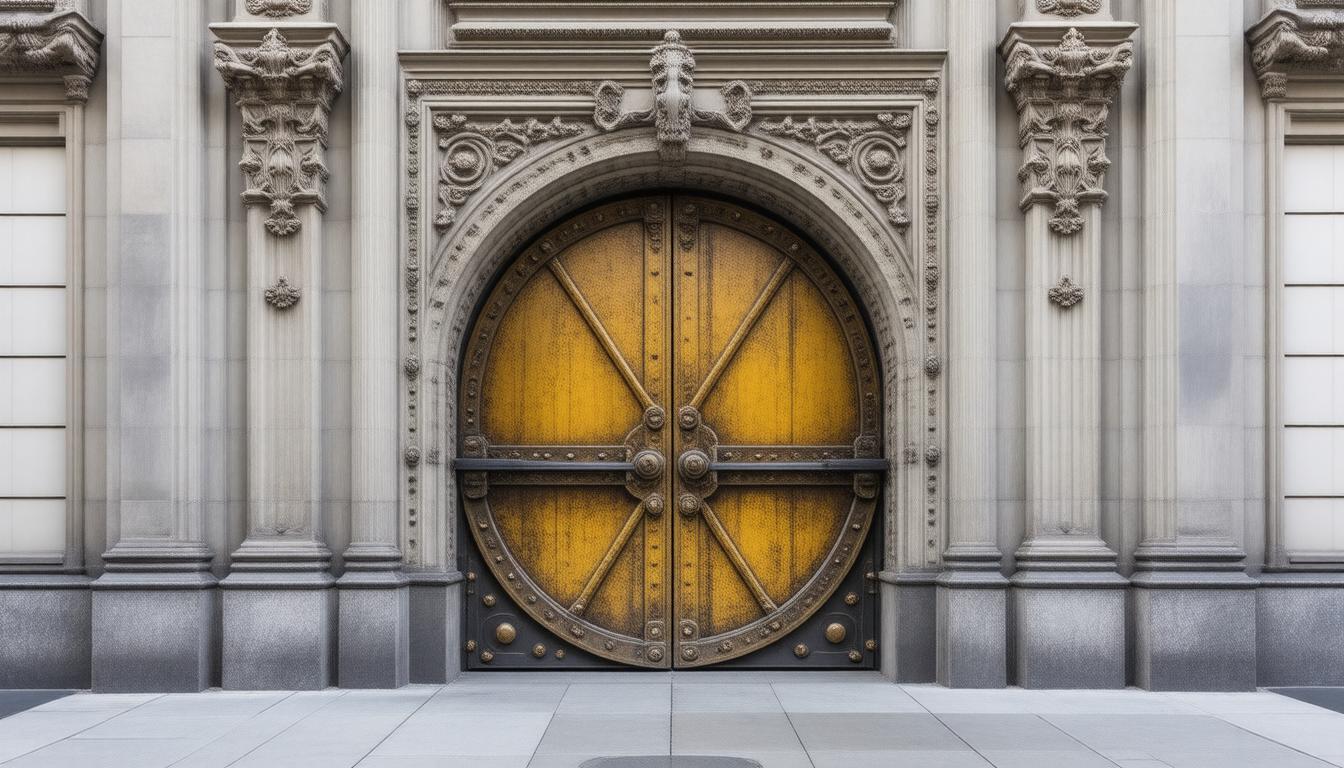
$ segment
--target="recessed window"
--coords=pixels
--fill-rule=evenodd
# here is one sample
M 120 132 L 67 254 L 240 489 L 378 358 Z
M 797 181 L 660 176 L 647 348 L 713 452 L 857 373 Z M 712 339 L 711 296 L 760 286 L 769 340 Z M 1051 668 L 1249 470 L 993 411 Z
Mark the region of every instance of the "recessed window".
M 68 352 L 68 265 L 65 150 L 60 147 L 0 147 L 0 555 L 58 555 L 65 549 L 67 508 Z

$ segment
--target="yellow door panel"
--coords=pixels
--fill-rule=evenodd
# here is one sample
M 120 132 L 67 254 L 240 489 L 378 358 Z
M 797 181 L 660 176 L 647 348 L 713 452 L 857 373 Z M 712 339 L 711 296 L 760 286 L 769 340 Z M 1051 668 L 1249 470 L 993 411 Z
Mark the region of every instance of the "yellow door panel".
M 834 590 L 857 556 L 873 515 L 881 462 L 877 427 L 880 402 L 875 359 L 857 307 L 841 281 L 809 246 L 780 225 L 737 205 L 697 196 L 645 196 L 597 207 L 556 227 L 519 255 L 488 298 L 469 339 L 462 375 L 459 473 L 465 517 L 482 557 L 514 603 L 566 643 L 623 663 L 654 667 L 712 665 L 763 648 L 804 622 Z

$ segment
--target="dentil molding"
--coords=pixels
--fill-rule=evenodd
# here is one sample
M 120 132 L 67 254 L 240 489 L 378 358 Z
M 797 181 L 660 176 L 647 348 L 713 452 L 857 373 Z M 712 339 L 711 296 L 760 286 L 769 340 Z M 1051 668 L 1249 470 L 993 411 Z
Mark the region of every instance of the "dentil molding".
M 46 2 L 30 2 L 23 0 L 0 0 L 0 76 L 42 79 L 61 79 L 67 100 L 82 103 L 87 100 L 89 87 L 98 67 L 102 34 L 66 0 L 50 0 Z
M 1295 7 L 1278 7 L 1268 13 L 1247 31 L 1247 39 L 1251 49 L 1251 62 L 1260 84 L 1262 96 L 1267 99 L 1287 97 L 1289 79 L 1294 76 L 1341 75 L 1344 70 L 1344 3 L 1298 0 Z
M 247 184 L 241 198 L 249 205 L 266 205 L 270 209 L 265 228 L 276 236 L 287 236 L 299 230 L 300 222 L 296 214 L 297 205 L 312 204 L 325 211 L 325 183 L 328 173 L 324 160 L 330 109 L 344 82 L 341 61 L 349 47 L 334 25 L 320 24 L 281 29 L 234 25 L 211 26 L 219 39 L 215 44 L 215 64 L 235 98 L 242 117 L 244 147 L 240 164 Z
M 1056 233 L 1067 236 L 1079 232 L 1085 224 L 1079 207 L 1088 204 L 1100 205 L 1105 199 L 1104 174 L 1110 164 L 1106 152 L 1108 110 L 1132 61 L 1134 24 L 1109 23 L 1086 26 L 1090 41 L 1079 27 L 1037 24 L 1012 26 L 1000 47 L 1006 65 L 1005 86 L 1014 99 L 1019 118 L 1019 143 L 1024 155 L 1018 175 L 1023 187 L 1020 205 L 1025 212 L 1038 203 L 1055 207 L 1048 226 Z

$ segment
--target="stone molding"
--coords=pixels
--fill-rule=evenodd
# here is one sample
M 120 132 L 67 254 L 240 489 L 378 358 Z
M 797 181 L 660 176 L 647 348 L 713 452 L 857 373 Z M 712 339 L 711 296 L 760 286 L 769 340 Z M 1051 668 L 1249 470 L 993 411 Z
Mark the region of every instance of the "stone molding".
M 1061 235 L 1072 235 L 1084 228 L 1079 206 L 1105 202 L 1104 175 L 1110 164 L 1106 151 L 1108 110 L 1132 61 L 1133 45 L 1129 38 L 1134 26 L 1121 24 L 1092 29 L 1105 30 L 1092 45 L 1078 27 L 1058 25 L 1013 25 L 1000 48 L 1006 65 L 1005 86 L 1014 99 L 1019 118 L 1019 144 L 1024 154 L 1018 176 L 1023 186 L 1020 206 L 1024 212 L 1038 204 L 1054 205 L 1054 213 L 1048 222 L 1051 230 Z M 1124 32 L 1120 39 L 1105 32 Z
M 62 83 L 67 101 L 81 104 L 87 101 L 92 80 L 98 68 L 103 35 L 82 15 L 67 2 L 19 3 L 10 0 L 0 4 L 0 76 L 49 79 L 59 79 Z
M 1338 76 L 1344 73 L 1344 14 L 1323 4 L 1298 0 L 1297 7 L 1281 7 L 1273 9 L 1247 31 L 1246 35 L 1251 51 L 1251 61 L 1265 100 L 1287 97 L 1289 80 L 1295 76 Z
M 273 26 L 254 44 L 244 39 L 220 39 L 214 46 L 215 66 L 232 92 L 242 116 L 244 148 L 240 164 L 247 185 L 241 196 L 247 205 L 268 205 L 267 230 L 277 237 L 289 236 L 301 228 L 295 206 L 310 204 L 325 212 L 325 183 L 329 174 L 324 161 L 329 112 L 344 83 L 341 61 L 349 48 L 334 26 L 325 25 L 286 29 L 288 36 Z M 224 25 L 216 25 L 215 30 L 219 35 Z

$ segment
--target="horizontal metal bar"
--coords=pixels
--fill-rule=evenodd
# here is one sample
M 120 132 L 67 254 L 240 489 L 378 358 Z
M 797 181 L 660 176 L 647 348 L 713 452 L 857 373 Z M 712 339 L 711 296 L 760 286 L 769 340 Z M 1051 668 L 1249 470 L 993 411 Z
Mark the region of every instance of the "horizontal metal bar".
M 731 471 L 789 472 L 827 471 L 844 472 L 882 472 L 889 469 L 889 460 L 877 458 L 862 458 L 858 459 L 837 459 L 813 461 L 773 462 L 762 461 L 758 462 L 711 462 L 710 467 L 711 471 L 733 472 Z
M 629 472 L 635 470 L 632 462 L 596 461 L 558 461 L 486 458 L 457 458 L 453 460 L 453 468 L 460 471 L 520 471 L 524 472 L 555 471 Z

